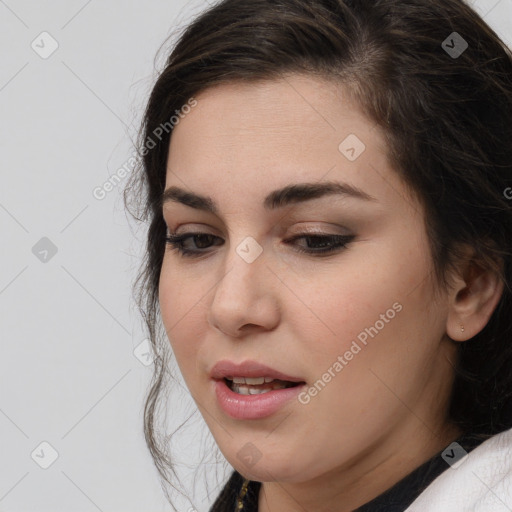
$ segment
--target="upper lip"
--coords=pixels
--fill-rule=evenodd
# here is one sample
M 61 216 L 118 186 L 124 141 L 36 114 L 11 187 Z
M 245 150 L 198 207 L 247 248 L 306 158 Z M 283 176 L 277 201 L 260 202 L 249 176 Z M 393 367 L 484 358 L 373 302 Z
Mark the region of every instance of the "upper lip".
M 214 365 L 210 373 L 211 378 L 218 380 L 228 377 L 266 377 L 285 381 L 298 382 L 304 382 L 304 380 L 298 377 L 290 376 L 255 361 L 249 360 L 240 363 L 236 363 L 228 360 L 221 360 Z

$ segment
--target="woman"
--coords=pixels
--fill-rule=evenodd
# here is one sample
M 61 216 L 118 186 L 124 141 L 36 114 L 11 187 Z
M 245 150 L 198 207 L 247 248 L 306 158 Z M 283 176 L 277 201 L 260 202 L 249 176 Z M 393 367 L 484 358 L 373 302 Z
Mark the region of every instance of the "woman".
M 512 510 L 510 460 L 495 462 L 510 453 L 512 418 L 511 256 L 512 252 L 512 55 L 499 38 L 470 7 L 458 0 L 223 0 L 198 17 L 181 36 L 151 92 L 141 136 L 141 167 L 128 192 L 150 224 L 145 265 L 138 281 L 140 309 L 145 316 L 156 357 L 154 382 L 145 409 L 145 433 L 156 464 L 165 480 L 173 463 L 156 439 L 154 419 L 169 363 L 165 349 L 169 342 L 189 390 L 220 449 L 234 471 L 210 510 L 219 511 L 377 511 Z M 167 336 L 158 333 L 160 313 Z

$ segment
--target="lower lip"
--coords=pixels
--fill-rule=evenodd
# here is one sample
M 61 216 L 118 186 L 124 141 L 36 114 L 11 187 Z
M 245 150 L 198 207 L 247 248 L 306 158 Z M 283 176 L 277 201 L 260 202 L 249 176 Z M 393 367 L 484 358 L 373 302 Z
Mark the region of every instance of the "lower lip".
M 223 379 L 214 381 L 217 400 L 224 412 L 233 418 L 247 420 L 264 418 L 270 416 L 278 411 L 287 402 L 297 397 L 305 385 L 305 383 L 294 387 L 270 391 L 265 393 L 254 395 L 242 395 L 231 390 Z

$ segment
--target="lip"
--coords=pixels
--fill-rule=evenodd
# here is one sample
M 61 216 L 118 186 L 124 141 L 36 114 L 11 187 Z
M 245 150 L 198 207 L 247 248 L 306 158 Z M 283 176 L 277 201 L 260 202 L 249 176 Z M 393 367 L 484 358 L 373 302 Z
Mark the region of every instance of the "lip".
M 214 389 L 219 406 L 228 415 L 233 418 L 243 420 L 259 419 L 268 417 L 280 410 L 286 403 L 297 397 L 306 384 L 303 379 L 285 374 L 255 361 L 248 361 L 238 364 L 224 359 L 215 364 L 210 374 L 213 381 Z M 266 377 L 294 382 L 303 383 L 293 387 L 269 391 L 263 394 L 251 395 L 241 395 L 231 390 L 225 381 L 225 377 Z
M 238 364 L 228 360 L 221 360 L 214 365 L 210 373 L 211 378 L 215 380 L 223 379 L 227 377 L 265 377 L 294 382 L 304 382 L 304 379 L 298 377 L 290 376 L 255 361 L 248 360 Z

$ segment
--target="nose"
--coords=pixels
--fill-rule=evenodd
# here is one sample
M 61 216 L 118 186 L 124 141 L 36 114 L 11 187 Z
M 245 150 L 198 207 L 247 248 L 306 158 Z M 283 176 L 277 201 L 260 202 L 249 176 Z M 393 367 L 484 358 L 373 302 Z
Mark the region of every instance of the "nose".
M 252 262 L 244 257 L 242 252 L 237 252 L 237 247 L 233 247 L 226 262 L 226 266 L 221 269 L 222 274 L 218 283 L 215 288 L 207 319 L 211 325 L 231 337 L 241 337 L 250 332 L 272 330 L 277 326 L 280 314 L 278 295 L 280 281 L 268 266 L 264 251 Z

